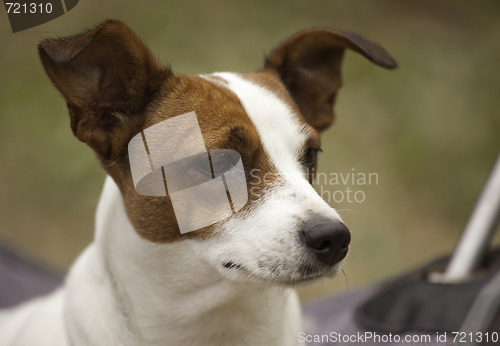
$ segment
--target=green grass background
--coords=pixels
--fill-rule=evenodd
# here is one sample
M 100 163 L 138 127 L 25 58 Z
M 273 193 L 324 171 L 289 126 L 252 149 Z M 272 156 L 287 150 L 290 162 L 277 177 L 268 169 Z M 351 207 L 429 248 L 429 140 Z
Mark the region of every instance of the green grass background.
M 0 15 L 0 237 L 55 267 L 65 270 L 93 237 L 93 215 L 104 177 L 91 151 L 72 136 L 64 102 L 46 77 L 37 56 L 36 45 L 42 38 L 75 34 L 108 18 L 120 19 L 132 27 L 158 57 L 180 73 L 201 73 L 224 70 L 251 71 L 261 66 L 265 53 L 290 34 L 308 27 L 326 26 L 357 32 L 383 45 L 399 62 L 400 68 L 394 71 L 380 69 L 354 53 L 347 53 L 344 66 L 344 86 L 338 98 L 336 123 L 323 136 L 323 152 L 320 157 L 320 172 L 377 172 L 379 185 L 351 187 L 367 193 L 364 203 L 335 203 L 354 235 L 345 271 L 347 279 L 324 280 L 299 289 L 303 299 L 308 300 L 378 281 L 414 267 L 452 249 L 500 149 L 500 1 L 385 1 L 292 0 L 288 1 L 100 1 L 82 0 L 71 12 L 53 21 L 23 32 L 11 34 L 5 10 Z M 327 186 L 332 192 L 345 186 Z

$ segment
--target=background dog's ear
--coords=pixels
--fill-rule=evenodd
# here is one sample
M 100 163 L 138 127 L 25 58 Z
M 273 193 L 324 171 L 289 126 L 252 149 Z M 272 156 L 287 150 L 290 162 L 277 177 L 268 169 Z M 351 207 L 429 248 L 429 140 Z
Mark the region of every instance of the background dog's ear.
M 40 57 L 47 73 L 67 102 L 71 120 L 71 128 L 76 136 L 95 150 L 103 160 L 111 160 L 117 152 L 135 133 L 141 130 L 141 115 L 155 94 L 171 74 L 169 70 L 158 62 L 137 36 L 124 24 L 118 21 L 107 21 L 94 29 L 72 37 L 59 39 L 43 40 L 38 47 Z
M 342 83 L 341 76 L 341 65 L 345 49 L 349 48 L 361 54 L 379 66 L 391 69 L 397 66 L 393 58 L 380 46 L 354 33 L 335 31 L 324 29 L 310 29 L 296 34 L 274 49 L 265 61 L 264 69 L 271 69 L 276 71 L 296 102 L 307 122 L 319 131 L 326 129 L 334 120 L 333 106 L 337 92 Z

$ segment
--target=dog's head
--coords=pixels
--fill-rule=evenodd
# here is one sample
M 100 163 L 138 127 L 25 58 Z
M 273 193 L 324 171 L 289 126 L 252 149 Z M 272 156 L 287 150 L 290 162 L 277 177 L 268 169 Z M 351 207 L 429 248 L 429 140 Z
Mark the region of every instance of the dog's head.
M 241 278 L 267 282 L 294 283 L 335 273 L 348 250 L 350 235 L 336 211 L 323 201 L 310 184 L 317 165 L 316 155 L 320 148 L 320 133 L 332 123 L 334 116 L 332 109 L 341 81 L 341 66 L 345 48 L 353 49 L 381 67 L 392 68 L 396 66 L 394 60 L 380 47 L 356 34 L 320 29 L 307 30 L 294 35 L 273 50 L 258 73 L 225 73 L 197 76 L 179 75 L 157 61 L 130 29 L 119 21 L 108 21 L 94 29 L 73 37 L 43 41 L 39 46 L 39 53 L 47 74 L 67 101 L 73 133 L 95 151 L 104 168 L 120 189 L 128 217 L 138 234 L 148 241 L 156 243 L 192 242 L 197 256 L 210 264 L 226 277 L 237 280 Z M 128 145 L 132 138 L 154 124 L 194 111 L 207 149 L 230 149 L 240 153 L 247 182 L 248 202 L 232 215 L 216 223 L 190 233 L 180 234 L 170 196 L 146 196 L 136 192 L 131 171 Z

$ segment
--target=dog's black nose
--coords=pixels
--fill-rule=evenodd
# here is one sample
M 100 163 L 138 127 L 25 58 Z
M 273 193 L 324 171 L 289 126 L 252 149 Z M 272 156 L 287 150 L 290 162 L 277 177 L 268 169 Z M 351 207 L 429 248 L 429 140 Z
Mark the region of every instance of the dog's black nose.
M 344 258 L 348 251 L 350 240 L 350 233 L 347 227 L 340 221 L 322 221 L 313 223 L 309 226 L 306 226 L 301 232 L 302 239 L 307 247 L 315 254 L 319 261 L 328 265 L 332 265 L 338 262 Z

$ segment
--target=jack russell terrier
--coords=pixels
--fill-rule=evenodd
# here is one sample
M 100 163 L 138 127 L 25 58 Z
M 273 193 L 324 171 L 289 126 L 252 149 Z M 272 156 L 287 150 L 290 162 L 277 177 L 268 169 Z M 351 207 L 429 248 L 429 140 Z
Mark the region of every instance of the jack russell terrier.
M 290 37 L 271 52 L 261 69 L 254 73 L 218 73 L 194 76 L 177 74 L 156 60 L 137 36 L 120 21 L 107 21 L 94 29 L 72 37 L 44 40 L 38 47 L 41 60 L 48 75 L 67 102 L 73 134 L 93 149 L 108 175 L 97 209 L 95 239 L 79 257 L 70 270 L 64 286 L 48 296 L 36 299 L 0 314 L 0 346 L 17 346 L 211 345 L 218 346 L 268 345 L 273 346 L 298 345 L 301 309 L 293 286 L 299 283 L 336 274 L 348 250 L 350 235 L 337 212 L 322 199 L 311 185 L 320 144 L 319 133 L 328 127 L 335 117 L 332 109 L 341 81 L 341 64 L 346 47 L 357 52 L 383 68 L 395 68 L 396 63 L 383 48 L 353 33 L 319 29 L 306 30 Z M 222 220 L 189 232 L 181 233 L 170 194 L 159 196 L 141 194 L 136 190 L 128 148 L 132 139 L 150 126 L 194 111 L 207 149 L 229 149 L 238 153 L 243 165 L 248 198 L 241 208 Z M 163 138 L 172 148 L 180 144 Z

